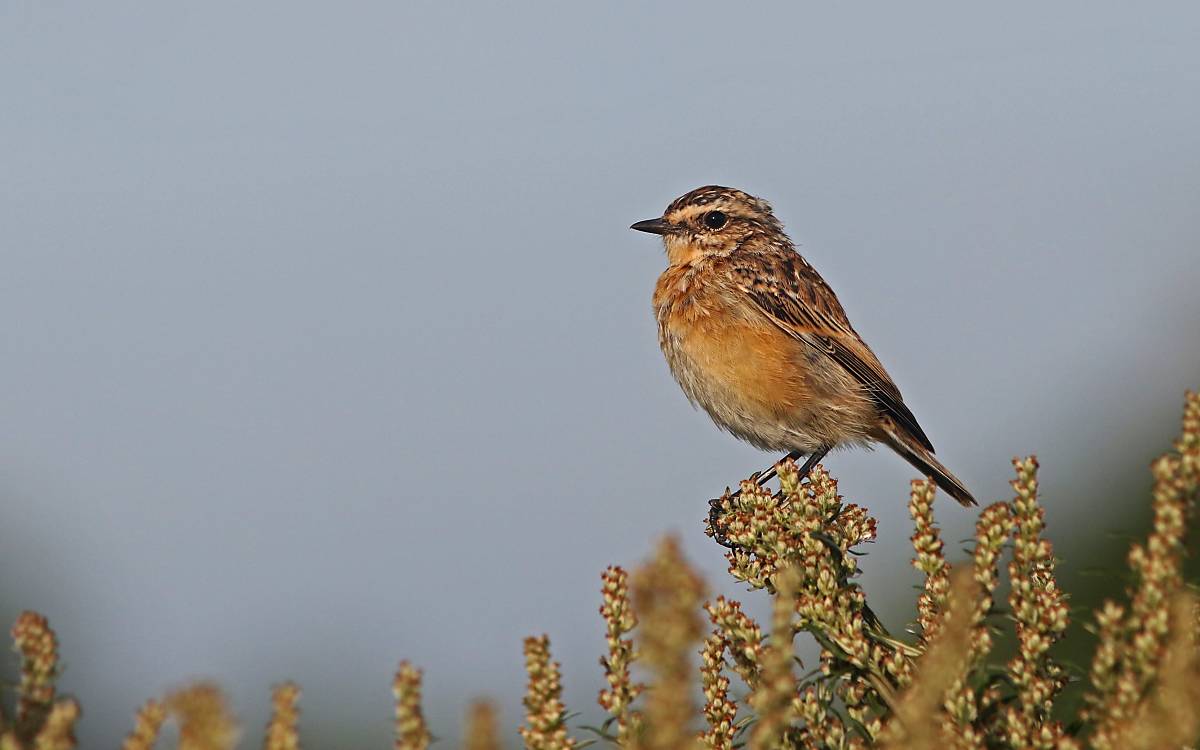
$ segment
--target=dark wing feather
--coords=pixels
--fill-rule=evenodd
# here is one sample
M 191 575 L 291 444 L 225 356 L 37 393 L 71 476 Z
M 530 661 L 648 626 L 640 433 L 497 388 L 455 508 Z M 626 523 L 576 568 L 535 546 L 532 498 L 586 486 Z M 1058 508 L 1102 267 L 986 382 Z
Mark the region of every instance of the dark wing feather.
M 790 251 L 786 253 L 756 255 L 751 263 L 736 263 L 730 268 L 738 286 L 772 322 L 790 335 L 821 348 L 863 385 L 871 399 L 904 430 L 932 453 L 933 447 L 880 362 L 854 330 L 834 293 L 812 267 L 797 253 Z

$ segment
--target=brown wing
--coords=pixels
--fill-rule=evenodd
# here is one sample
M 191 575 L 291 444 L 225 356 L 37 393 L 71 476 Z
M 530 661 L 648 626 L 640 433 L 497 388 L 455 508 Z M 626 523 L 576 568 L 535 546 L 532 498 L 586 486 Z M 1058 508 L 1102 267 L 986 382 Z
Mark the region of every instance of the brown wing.
M 735 262 L 731 269 L 736 284 L 772 322 L 790 335 L 821 348 L 861 383 L 877 406 L 922 445 L 932 452 L 933 446 L 904 402 L 899 391 L 873 353 L 854 330 L 832 290 L 812 267 L 797 253 L 790 251 L 785 253 L 756 255 L 753 263 Z

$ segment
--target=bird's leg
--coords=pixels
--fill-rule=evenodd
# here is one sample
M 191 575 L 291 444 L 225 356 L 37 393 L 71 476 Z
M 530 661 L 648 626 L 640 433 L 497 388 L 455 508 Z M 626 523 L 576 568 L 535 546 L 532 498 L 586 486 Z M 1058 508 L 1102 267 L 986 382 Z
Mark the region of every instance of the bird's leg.
M 799 469 L 799 476 L 802 481 L 806 480 L 809 474 L 822 459 L 830 452 L 832 446 L 822 446 L 809 455 L 805 462 Z
M 804 455 L 803 451 L 793 450 L 784 457 L 763 471 L 754 475 L 754 481 L 760 485 L 764 484 L 776 476 L 777 472 L 776 468 L 777 464 L 785 460 L 795 461 Z
M 719 544 L 729 549 L 737 549 L 738 545 L 730 541 L 726 533 L 726 528 L 721 521 L 724 511 L 722 507 L 724 498 L 717 498 L 709 501 L 710 509 L 708 520 L 714 540 Z M 801 481 L 807 481 L 810 473 L 815 467 L 831 450 L 831 446 L 822 446 L 809 455 L 805 462 L 799 469 L 799 477 Z M 761 485 L 777 475 L 773 464 L 769 469 L 754 477 L 754 481 Z M 795 461 L 802 453 L 798 451 L 792 451 L 784 458 Z M 782 489 L 773 496 L 778 501 L 783 500 L 783 493 Z M 729 495 L 729 500 L 736 497 L 741 493 L 740 489 Z
M 750 475 L 750 478 L 758 485 L 765 485 L 771 480 L 775 478 L 775 466 L 782 461 L 796 461 L 799 457 L 804 455 L 804 450 L 794 450 L 765 469 Z M 742 492 L 740 485 L 737 489 L 730 493 L 730 499 L 738 497 Z M 720 497 L 713 500 L 709 500 L 708 504 L 714 506 L 721 502 Z M 819 457 L 816 461 L 820 461 Z

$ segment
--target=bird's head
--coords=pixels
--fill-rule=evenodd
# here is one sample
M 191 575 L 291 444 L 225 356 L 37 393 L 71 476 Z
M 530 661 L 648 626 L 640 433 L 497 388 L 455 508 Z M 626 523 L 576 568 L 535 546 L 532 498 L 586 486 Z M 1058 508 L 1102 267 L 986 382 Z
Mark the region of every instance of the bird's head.
M 724 256 L 732 253 L 749 238 L 756 235 L 786 239 L 781 225 L 767 202 L 736 189 L 719 186 L 705 186 L 691 191 L 673 201 L 667 208 L 662 217 L 638 222 L 632 225 L 631 229 L 662 235 L 670 265 L 684 265 L 706 256 Z

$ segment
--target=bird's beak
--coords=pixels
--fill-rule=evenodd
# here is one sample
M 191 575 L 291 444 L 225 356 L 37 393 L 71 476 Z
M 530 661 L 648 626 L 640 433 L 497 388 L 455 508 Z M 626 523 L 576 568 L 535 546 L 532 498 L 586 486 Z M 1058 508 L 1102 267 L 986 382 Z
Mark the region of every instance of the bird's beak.
M 662 218 L 656 218 L 637 222 L 631 225 L 631 229 L 638 231 L 661 235 L 668 234 L 674 227 Z

